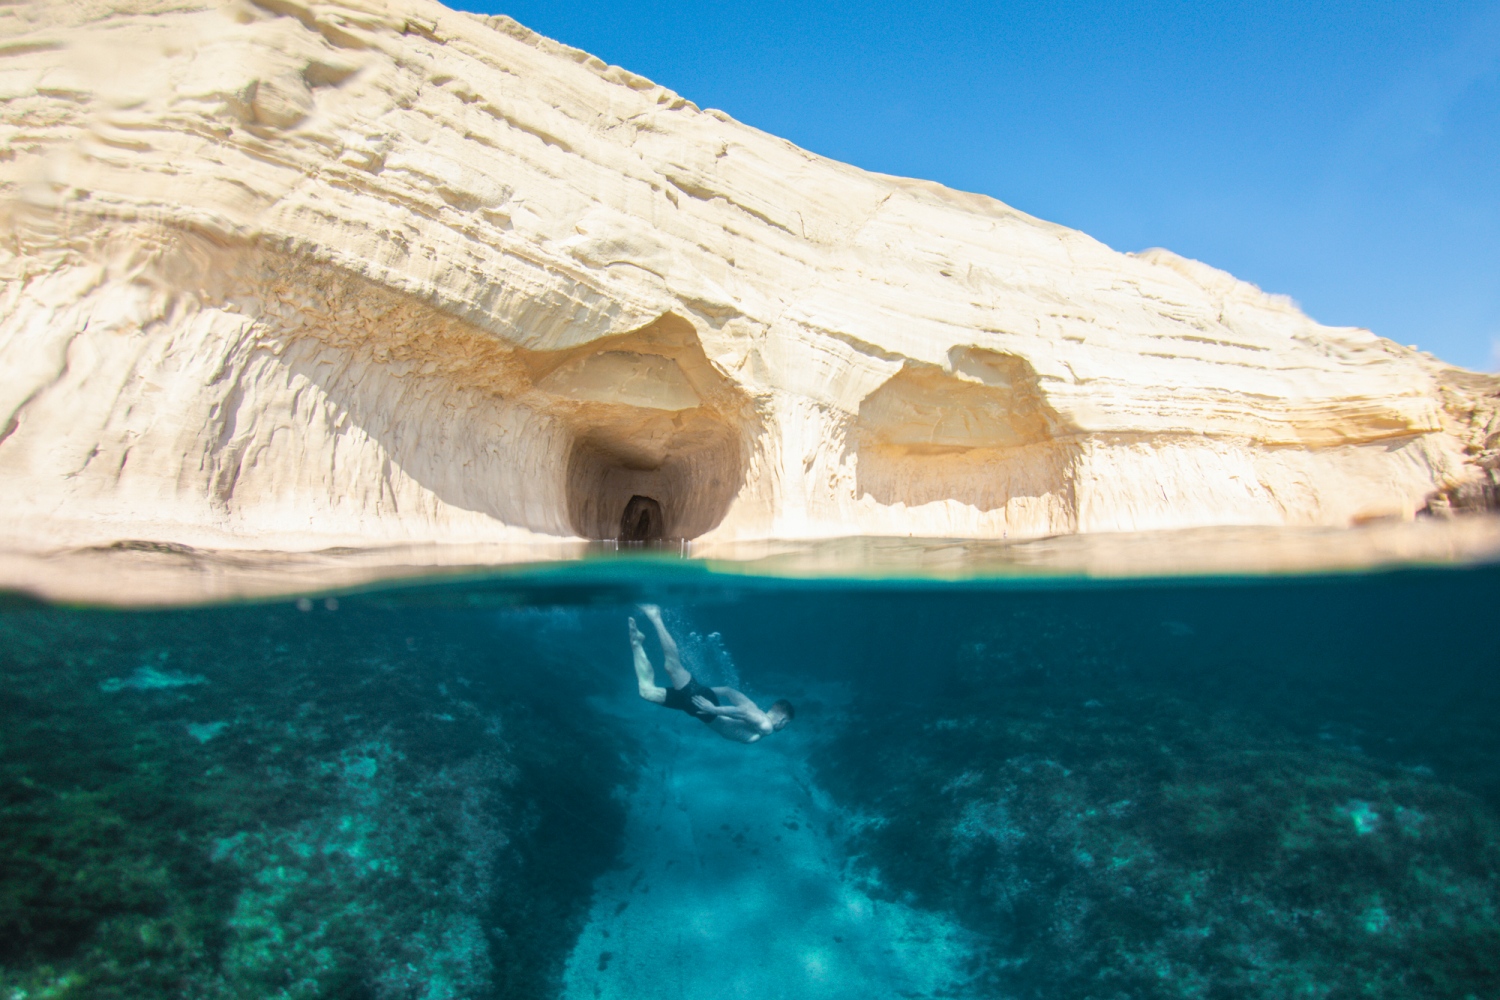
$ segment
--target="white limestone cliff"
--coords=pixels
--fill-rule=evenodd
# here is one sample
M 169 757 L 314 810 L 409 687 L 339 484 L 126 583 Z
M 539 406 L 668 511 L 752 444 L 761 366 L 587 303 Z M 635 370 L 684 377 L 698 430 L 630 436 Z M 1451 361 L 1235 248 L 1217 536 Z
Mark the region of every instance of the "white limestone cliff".
M 0 7 L 0 480 L 0 543 L 25 547 L 149 539 L 209 547 L 305 548 L 395 542 L 490 542 L 613 537 L 632 494 L 659 500 L 668 536 L 719 540 L 882 534 L 992 538 L 1215 525 L 1333 525 L 1416 512 L 1435 493 L 1475 483 L 1497 448 L 1496 384 L 1360 330 L 1319 326 L 1288 301 L 1161 249 L 1130 256 L 990 199 L 830 162 L 501 18 L 472 17 L 422 0 L 113 0 Z

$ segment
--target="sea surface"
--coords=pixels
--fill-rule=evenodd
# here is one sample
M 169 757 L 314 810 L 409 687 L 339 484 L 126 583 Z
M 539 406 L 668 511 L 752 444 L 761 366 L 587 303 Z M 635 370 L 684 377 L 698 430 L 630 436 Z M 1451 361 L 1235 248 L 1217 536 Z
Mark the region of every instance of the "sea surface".
M 1500 564 L 1247 576 L 841 574 L 834 568 L 774 579 L 663 554 L 599 553 L 576 562 L 186 608 L 129 611 L 0 598 L 0 1000 L 46 998 L 569 998 L 1058 998 L 1475 998 L 1500 998 Z M 662 654 L 637 604 L 658 603 L 696 678 L 796 706 L 792 724 L 752 746 L 724 741 L 701 722 L 638 697 L 626 625 L 636 615 L 658 668 Z

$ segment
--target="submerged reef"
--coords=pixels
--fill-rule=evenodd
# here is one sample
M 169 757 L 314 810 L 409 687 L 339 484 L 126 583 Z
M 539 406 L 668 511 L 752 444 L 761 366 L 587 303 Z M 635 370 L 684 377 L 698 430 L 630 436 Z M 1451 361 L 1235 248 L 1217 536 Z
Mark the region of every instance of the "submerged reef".
M 870 692 L 854 714 L 854 723 L 816 759 L 821 782 L 862 817 L 851 846 L 866 880 L 893 898 L 955 914 L 986 941 L 974 986 L 981 995 L 1032 998 L 1454 998 L 1494 996 L 1500 980 L 1500 829 L 1493 796 L 1495 736 L 1492 720 L 1479 735 L 1452 704 L 1436 714 L 1415 695 L 1398 711 L 1399 689 L 1380 660 L 1368 657 L 1360 694 L 1337 706 L 1288 688 L 1290 680 L 1335 667 L 1267 658 L 1276 648 L 1234 648 L 1194 619 L 1158 621 L 1121 611 L 1117 621 L 1012 604 L 1011 610 L 969 630 L 954 657 L 930 664 L 930 698 Z M 1414 733 L 1421 715 L 1443 738 Z M 1265 657 L 1253 670 L 1238 671 L 1243 656 Z M 1280 620 L 1296 644 L 1298 620 Z M 1315 659 L 1323 644 L 1308 642 L 1304 654 Z
M 283 606 L 129 616 L 45 610 L 9 611 L 0 617 L 0 997 L 440 998 L 551 996 L 585 910 L 592 880 L 614 858 L 624 818 L 614 791 L 626 778 L 622 747 L 587 727 L 538 681 L 524 638 L 499 636 L 486 618 L 334 611 L 320 603 L 306 612 Z

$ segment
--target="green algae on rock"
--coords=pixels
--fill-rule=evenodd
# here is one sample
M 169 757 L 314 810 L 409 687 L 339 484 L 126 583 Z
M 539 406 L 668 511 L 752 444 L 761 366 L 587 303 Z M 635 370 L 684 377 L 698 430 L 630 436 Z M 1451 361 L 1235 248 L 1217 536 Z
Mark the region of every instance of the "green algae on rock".
M 989 994 L 1030 998 L 1488 997 L 1500 979 L 1500 827 L 1493 810 L 1493 771 L 1473 782 L 1460 764 L 1467 753 L 1494 760 L 1493 726 L 1481 746 L 1455 723 L 1448 747 L 1426 744 L 1427 759 L 1444 758 L 1442 773 L 1402 757 L 1411 748 L 1369 753 L 1352 739 L 1391 747 L 1372 705 L 1389 714 L 1384 726 L 1401 726 L 1402 716 L 1376 697 L 1344 707 L 1365 729 L 1334 723 L 1310 724 L 1305 703 L 1277 706 L 1278 672 L 1263 668 L 1233 690 L 1222 690 L 1226 653 L 1200 666 L 1199 681 L 1171 675 L 1197 652 L 1171 663 L 1163 649 L 1194 640 L 1205 657 L 1214 644 L 1186 621 L 1161 621 L 1160 661 L 1144 667 L 1152 652 L 1136 635 L 1113 632 L 1118 621 L 1014 610 L 978 627 L 947 673 L 935 672 L 935 702 L 866 699 L 858 725 L 819 758 L 821 778 L 838 798 L 867 815 L 852 845 L 867 879 L 893 896 L 956 914 L 990 942 L 978 981 Z
M 10 612 L 0 618 L 0 858 L 0 995 L 8 997 L 429 998 L 549 996 L 593 877 L 612 857 L 621 817 L 611 792 L 623 776 L 619 749 L 525 688 L 526 670 L 496 671 L 496 636 L 436 629 L 431 618 L 376 630 L 368 613 L 302 613 L 282 607 L 129 617 L 49 610 Z M 559 795 L 593 818 L 577 825 Z M 509 642 L 509 655 L 525 657 L 525 646 Z

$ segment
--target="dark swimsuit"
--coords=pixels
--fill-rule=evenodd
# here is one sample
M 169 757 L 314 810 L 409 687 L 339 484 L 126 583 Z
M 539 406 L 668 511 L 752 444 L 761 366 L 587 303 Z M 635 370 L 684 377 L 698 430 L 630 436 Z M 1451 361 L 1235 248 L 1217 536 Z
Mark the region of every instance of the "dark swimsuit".
M 717 707 L 721 703 L 712 689 L 691 678 L 689 683 L 681 688 L 669 689 L 663 703 L 664 707 L 683 711 L 707 724 L 712 722 L 718 717 L 711 713 L 701 712 L 692 702 L 693 697 L 701 695 Z

